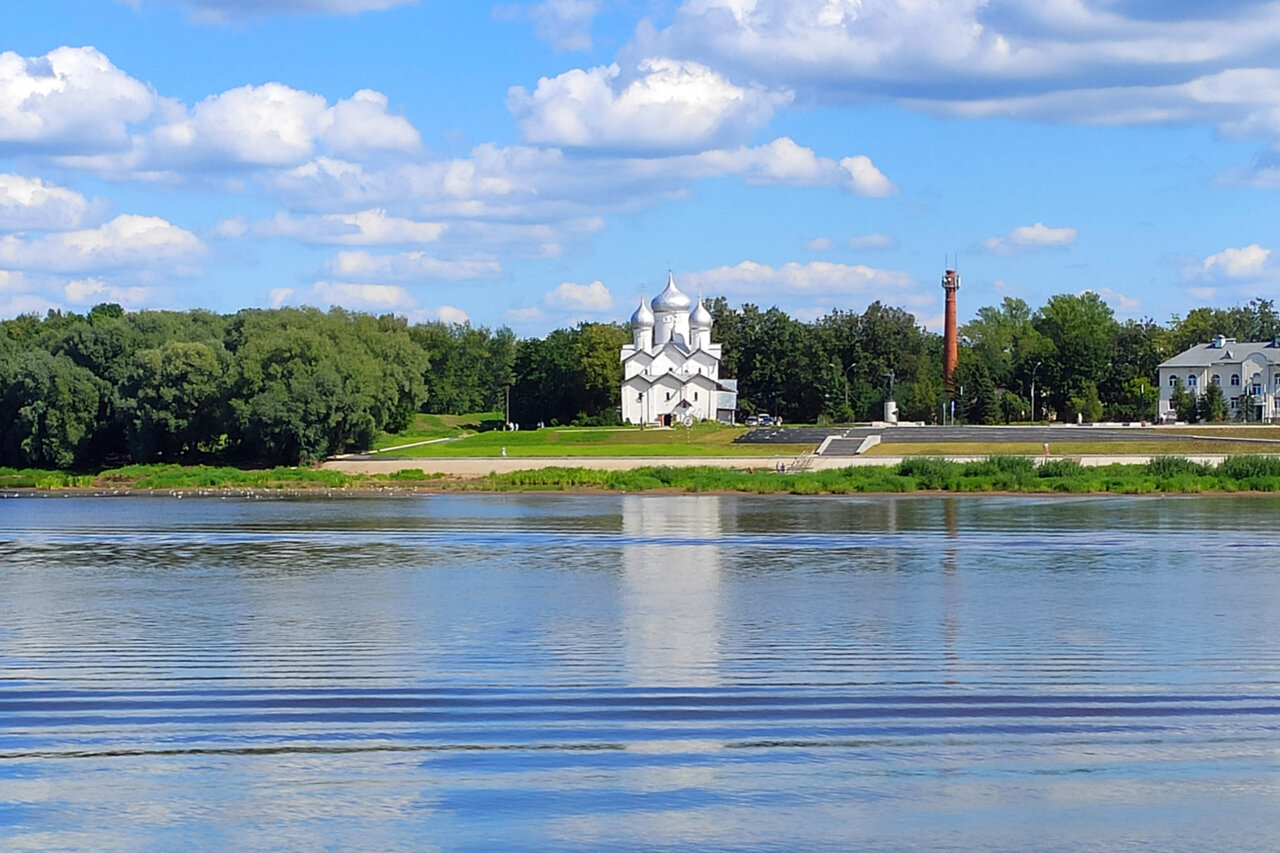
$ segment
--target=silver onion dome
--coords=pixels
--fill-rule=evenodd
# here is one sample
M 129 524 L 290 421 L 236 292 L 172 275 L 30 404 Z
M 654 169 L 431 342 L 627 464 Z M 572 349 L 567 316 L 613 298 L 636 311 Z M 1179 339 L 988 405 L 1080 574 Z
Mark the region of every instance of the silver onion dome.
M 711 329 L 713 322 L 713 318 L 710 312 L 706 308 L 700 298 L 690 318 L 690 327 L 698 329 Z
M 630 319 L 633 327 L 639 327 L 650 328 L 654 326 L 655 322 L 655 318 L 653 313 L 649 308 L 644 299 L 641 299 L 639 306 Z
M 652 302 L 653 313 L 667 313 L 688 312 L 692 307 L 692 300 L 678 289 L 675 284 L 673 275 L 669 274 L 669 279 L 666 287 Z

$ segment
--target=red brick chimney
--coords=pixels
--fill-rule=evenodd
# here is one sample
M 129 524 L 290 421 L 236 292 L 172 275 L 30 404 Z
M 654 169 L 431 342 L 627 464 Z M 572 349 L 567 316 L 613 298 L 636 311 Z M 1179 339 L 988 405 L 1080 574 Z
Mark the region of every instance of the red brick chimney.
M 957 293 L 960 286 L 960 278 L 956 271 L 948 269 L 941 280 L 945 295 L 944 364 L 944 380 L 948 393 L 954 396 L 955 388 L 954 374 L 958 363 L 958 338 L 956 305 Z

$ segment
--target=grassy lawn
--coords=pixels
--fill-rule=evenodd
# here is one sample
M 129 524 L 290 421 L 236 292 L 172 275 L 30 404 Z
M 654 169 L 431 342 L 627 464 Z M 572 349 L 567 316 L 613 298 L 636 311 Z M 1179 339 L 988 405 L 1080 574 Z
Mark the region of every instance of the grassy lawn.
M 442 457 L 499 457 L 505 446 L 508 457 L 691 456 L 794 456 L 816 449 L 812 444 L 737 445 L 732 442 L 745 430 L 712 424 L 702 424 L 687 428 L 641 430 L 633 427 L 599 428 L 549 428 L 514 432 L 494 431 L 471 435 L 450 441 L 396 450 L 386 456 L 413 458 Z
M 1240 442 L 1189 439 L 1184 441 L 1083 442 L 1050 442 L 1050 453 L 1055 456 L 1116 455 L 1146 455 L 1175 456 L 1213 454 L 1248 454 L 1280 452 L 1280 445 Z M 864 456 L 969 456 L 1014 455 L 1036 456 L 1043 454 L 1043 444 L 1031 442 L 991 443 L 972 442 L 935 442 L 931 443 L 882 443 L 871 448 Z
M 442 415 L 420 414 L 415 415 L 412 425 L 405 431 L 398 433 L 380 433 L 375 440 L 373 449 L 379 450 L 400 445 L 443 438 L 452 438 L 479 431 L 481 427 L 486 421 L 502 424 L 502 412 L 487 412 L 462 415 Z

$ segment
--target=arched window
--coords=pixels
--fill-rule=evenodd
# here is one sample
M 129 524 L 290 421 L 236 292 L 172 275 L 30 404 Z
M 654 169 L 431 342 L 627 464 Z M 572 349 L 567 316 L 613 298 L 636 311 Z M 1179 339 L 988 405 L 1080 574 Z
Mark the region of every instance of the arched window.
M 1197 387 L 1197 377 L 1193 374 L 1189 374 L 1187 377 L 1187 385 L 1189 388 L 1193 388 Z
M 1174 374 L 1169 376 L 1168 384 L 1170 388 L 1176 387 L 1177 383 L 1177 378 Z
M 696 402 L 698 399 L 698 392 L 695 391 L 693 395 L 693 398 Z
M 666 393 L 666 400 L 670 401 L 672 394 L 672 392 L 668 391 Z
M 1216 385 L 1221 385 L 1221 374 L 1214 374 L 1212 378 L 1212 383 Z
M 1236 387 L 1240 385 L 1240 374 L 1232 374 L 1231 379 L 1231 386 Z

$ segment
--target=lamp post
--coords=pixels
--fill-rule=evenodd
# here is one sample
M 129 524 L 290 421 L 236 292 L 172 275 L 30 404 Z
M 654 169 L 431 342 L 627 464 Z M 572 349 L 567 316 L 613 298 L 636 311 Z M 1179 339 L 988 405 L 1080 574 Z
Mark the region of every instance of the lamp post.
M 1037 422 L 1036 411 L 1036 388 L 1035 379 L 1036 373 L 1043 362 L 1041 360 L 1036 363 L 1032 370 L 1031 375 L 1031 418 L 1032 422 Z
M 850 385 L 849 372 L 857 366 L 856 362 L 852 363 L 846 368 L 841 368 L 836 362 L 830 362 L 828 366 L 843 370 L 842 371 L 844 379 L 845 393 L 844 398 L 846 411 L 850 411 Z

